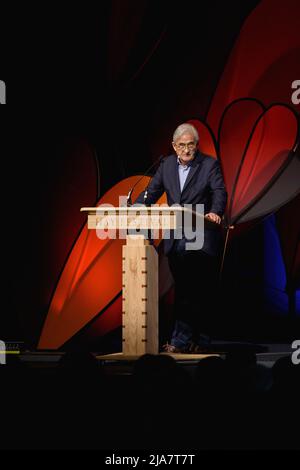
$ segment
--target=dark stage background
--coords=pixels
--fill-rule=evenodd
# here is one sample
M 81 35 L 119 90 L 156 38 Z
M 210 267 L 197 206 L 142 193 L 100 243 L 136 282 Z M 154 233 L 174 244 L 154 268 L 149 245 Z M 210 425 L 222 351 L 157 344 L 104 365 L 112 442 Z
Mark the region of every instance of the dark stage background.
M 23 341 L 29 349 L 36 347 L 54 290 L 67 257 L 84 222 L 79 207 L 93 206 L 101 195 L 124 178 L 144 172 L 159 155 L 169 153 L 172 132 L 179 123 L 195 118 L 205 120 L 213 97 L 232 49 L 246 19 L 260 2 L 255 1 L 231 2 L 216 1 L 179 3 L 166 1 L 135 0 L 103 1 L 98 8 L 81 3 L 64 10 L 57 3 L 47 7 L 17 6 L 17 12 L 8 12 L 10 26 L 1 31 L 1 77 L 7 84 L 7 105 L 1 112 L 2 172 L 2 291 L 0 340 Z M 278 215 L 243 232 L 231 243 L 226 262 L 220 307 L 215 324 L 214 336 L 225 339 L 255 341 L 290 341 L 296 338 L 299 315 L 289 309 L 287 296 L 282 303 L 273 301 L 277 294 L 268 290 L 266 255 L 266 235 L 278 222 Z M 99 338 L 86 346 L 105 350 L 110 341 Z M 291 218 L 299 218 L 299 198 L 291 209 Z M 287 233 L 294 230 L 282 215 L 281 223 Z M 285 278 L 284 265 L 279 258 L 278 277 Z M 112 344 L 120 338 L 119 330 L 111 333 Z M 295 276 L 293 293 L 300 286 Z M 168 304 L 162 304 L 162 310 L 168 308 Z

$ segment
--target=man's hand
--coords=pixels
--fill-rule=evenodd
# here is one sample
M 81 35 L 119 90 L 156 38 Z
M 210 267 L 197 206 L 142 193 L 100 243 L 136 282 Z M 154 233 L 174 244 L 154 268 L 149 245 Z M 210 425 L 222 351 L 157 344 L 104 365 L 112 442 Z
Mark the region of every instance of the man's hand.
M 221 219 L 219 215 L 216 214 L 211 212 L 211 213 L 206 214 L 205 217 L 209 218 L 209 219 L 218 224 L 222 223 L 221 222 Z

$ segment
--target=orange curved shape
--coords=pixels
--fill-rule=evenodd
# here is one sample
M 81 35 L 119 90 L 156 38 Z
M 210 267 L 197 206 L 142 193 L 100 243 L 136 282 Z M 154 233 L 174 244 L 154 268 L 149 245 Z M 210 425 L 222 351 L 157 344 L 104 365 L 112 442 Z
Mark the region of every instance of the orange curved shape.
M 121 269 L 122 247 L 126 241 L 122 239 L 112 239 L 100 240 L 96 234 L 96 230 L 88 230 L 86 223 L 80 233 L 63 271 L 52 299 L 43 329 L 38 344 L 38 349 L 58 349 L 90 322 L 101 312 L 107 308 L 120 292 L 122 288 L 122 278 Z M 118 183 L 112 188 L 98 201 L 97 205 L 106 203 L 115 206 L 119 206 L 119 195 L 125 196 L 141 176 L 132 176 Z M 147 186 L 150 177 L 145 177 L 137 185 L 134 192 L 135 197 Z M 117 326 L 115 314 L 114 320 L 106 325 L 103 317 L 103 331 L 107 332 Z M 166 199 L 164 194 L 158 203 L 165 203 Z

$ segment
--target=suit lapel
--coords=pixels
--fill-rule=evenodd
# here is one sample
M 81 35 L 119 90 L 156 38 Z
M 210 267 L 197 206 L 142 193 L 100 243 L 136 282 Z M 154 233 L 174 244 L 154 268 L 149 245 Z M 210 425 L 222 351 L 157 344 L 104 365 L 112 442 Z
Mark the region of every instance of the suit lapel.
M 180 200 L 181 194 L 179 176 L 178 167 L 177 156 L 174 155 L 174 158 L 172 168 L 173 175 L 172 176 L 172 181 L 174 181 L 175 188 L 175 196 L 176 194 L 175 200 L 179 202 Z
M 201 154 L 198 151 L 193 161 L 192 161 L 190 169 L 184 185 L 182 190 L 181 195 L 181 197 L 188 186 L 194 176 L 199 168 L 200 164 L 202 160 Z

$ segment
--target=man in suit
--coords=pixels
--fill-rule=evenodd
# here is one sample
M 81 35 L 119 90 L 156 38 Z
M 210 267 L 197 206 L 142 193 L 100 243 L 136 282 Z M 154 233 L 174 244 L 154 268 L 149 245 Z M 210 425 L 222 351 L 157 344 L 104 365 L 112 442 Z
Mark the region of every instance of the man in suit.
M 163 347 L 166 352 L 191 352 L 200 350 L 204 339 L 203 331 L 208 325 L 209 313 L 214 300 L 217 281 L 217 257 L 220 246 L 220 230 L 215 229 L 220 223 L 226 206 L 227 196 L 221 171 L 218 161 L 212 157 L 200 153 L 197 147 L 199 139 L 198 133 L 195 127 L 187 123 L 182 123 L 174 132 L 172 145 L 175 153 L 163 159 L 157 171 L 148 186 L 146 200 L 143 192 L 139 196 L 135 202 L 149 205 L 154 204 L 165 191 L 169 205 L 178 204 L 182 205 L 187 204 L 203 204 L 206 219 L 214 223 L 205 224 L 203 247 L 198 250 L 187 250 L 187 238 L 164 240 L 164 247 L 175 284 L 175 323 L 170 342 Z

